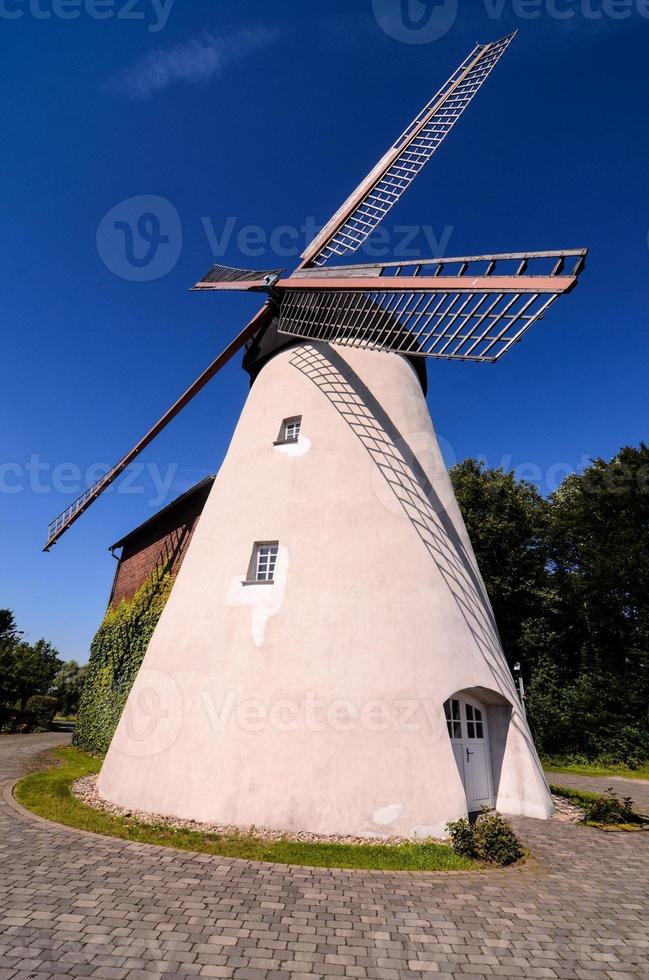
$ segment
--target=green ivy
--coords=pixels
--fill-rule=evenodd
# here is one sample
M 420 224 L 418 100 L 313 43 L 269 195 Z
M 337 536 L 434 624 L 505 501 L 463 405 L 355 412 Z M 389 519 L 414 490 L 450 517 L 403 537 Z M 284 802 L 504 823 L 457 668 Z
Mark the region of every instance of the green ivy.
M 76 746 L 90 753 L 103 754 L 107 751 L 156 625 L 171 591 L 174 578 L 167 565 L 153 571 L 149 578 L 130 600 L 124 600 L 115 608 L 110 607 L 92 643 L 89 662 L 81 697 L 73 741 Z

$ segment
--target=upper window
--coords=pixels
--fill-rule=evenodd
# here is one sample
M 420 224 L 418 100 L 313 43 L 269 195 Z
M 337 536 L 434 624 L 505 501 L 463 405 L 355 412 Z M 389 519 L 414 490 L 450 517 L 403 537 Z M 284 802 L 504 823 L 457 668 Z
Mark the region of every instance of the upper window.
M 480 739 L 484 738 L 482 714 L 481 710 L 467 703 L 465 708 L 466 712 L 467 730 L 468 737 L 471 739 Z
M 266 583 L 273 583 L 277 561 L 279 546 L 279 542 L 256 542 L 254 546 L 249 566 L 247 579 L 245 584 Z
M 448 731 L 451 739 L 461 739 L 462 735 L 460 715 L 460 702 L 456 699 L 451 699 L 445 703 L 444 708 Z
M 299 437 L 302 419 L 301 415 L 283 419 L 278 438 L 275 443 L 276 445 L 297 442 Z

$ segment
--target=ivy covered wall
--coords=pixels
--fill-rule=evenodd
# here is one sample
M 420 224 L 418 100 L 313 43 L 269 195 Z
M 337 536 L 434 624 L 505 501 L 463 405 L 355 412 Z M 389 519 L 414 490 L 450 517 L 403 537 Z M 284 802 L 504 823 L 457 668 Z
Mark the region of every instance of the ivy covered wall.
M 73 743 L 83 750 L 101 755 L 107 751 L 132 686 L 146 652 L 147 647 L 172 588 L 174 576 L 168 563 L 153 571 L 148 579 L 131 599 L 122 601 L 116 608 L 109 609 L 92 643 L 90 657 L 79 708 Z

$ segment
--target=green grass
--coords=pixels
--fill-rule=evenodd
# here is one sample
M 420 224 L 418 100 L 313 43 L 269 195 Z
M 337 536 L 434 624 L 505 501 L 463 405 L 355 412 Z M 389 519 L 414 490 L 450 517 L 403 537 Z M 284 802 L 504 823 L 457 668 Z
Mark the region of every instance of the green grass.
M 55 749 L 54 754 L 64 764 L 25 776 L 16 786 L 15 797 L 21 805 L 40 816 L 64 825 L 125 840 L 159 845 L 214 855 L 284 864 L 293 864 L 344 869 L 367 869 L 401 871 L 456 871 L 475 870 L 483 867 L 479 862 L 456 855 L 450 846 L 431 842 L 410 843 L 397 846 L 302 843 L 282 839 L 270 841 L 256 837 L 252 834 L 210 834 L 143 824 L 131 818 L 113 816 L 85 805 L 75 798 L 70 791 L 71 784 L 83 776 L 98 772 L 102 761 L 71 747 Z
M 550 790 L 555 795 L 563 797 L 576 805 L 582 807 L 594 802 L 599 798 L 601 794 L 593 792 L 573 789 L 568 787 L 554 785 L 550 784 Z
M 599 799 L 604 794 L 580 790 L 551 784 L 550 789 L 553 794 L 563 797 L 582 809 L 588 814 L 589 805 Z M 645 827 L 645 821 L 639 815 L 633 823 L 609 824 L 589 819 L 587 815 L 582 824 L 608 831 L 642 831 Z
M 638 779 L 649 780 L 649 763 L 637 769 L 632 769 L 622 766 L 606 766 L 596 763 L 565 763 L 553 760 L 544 760 L 543 765 L 546 772 L 573 775 L 579 775 L 595 777 L 605 777 L 616 776 L 631 779 Z

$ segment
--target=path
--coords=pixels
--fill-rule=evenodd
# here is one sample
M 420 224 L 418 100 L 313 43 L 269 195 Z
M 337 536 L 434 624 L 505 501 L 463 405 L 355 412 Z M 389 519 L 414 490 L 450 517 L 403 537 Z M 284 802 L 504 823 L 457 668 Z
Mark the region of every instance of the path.
M 598 980 L 649 977 L 649 835 L 609 834 L 564 823 L 515 820 L 515 826 L 540 860 L 539 868 L 451 875 L 350 872 L 259 864 L 122 842 L 65 830 L 21 814 L 4 801 L 0 807 L 0 980 L 44 980 L 88 976 L 113 980 L 197 975 L 248 980 L 311 980 L 315 977 L 410 978 L 560 977 Z M 53 736 L 0 737 L 0 770 L 6 780 L 29 762 L 30 757 L 52 745 Z

